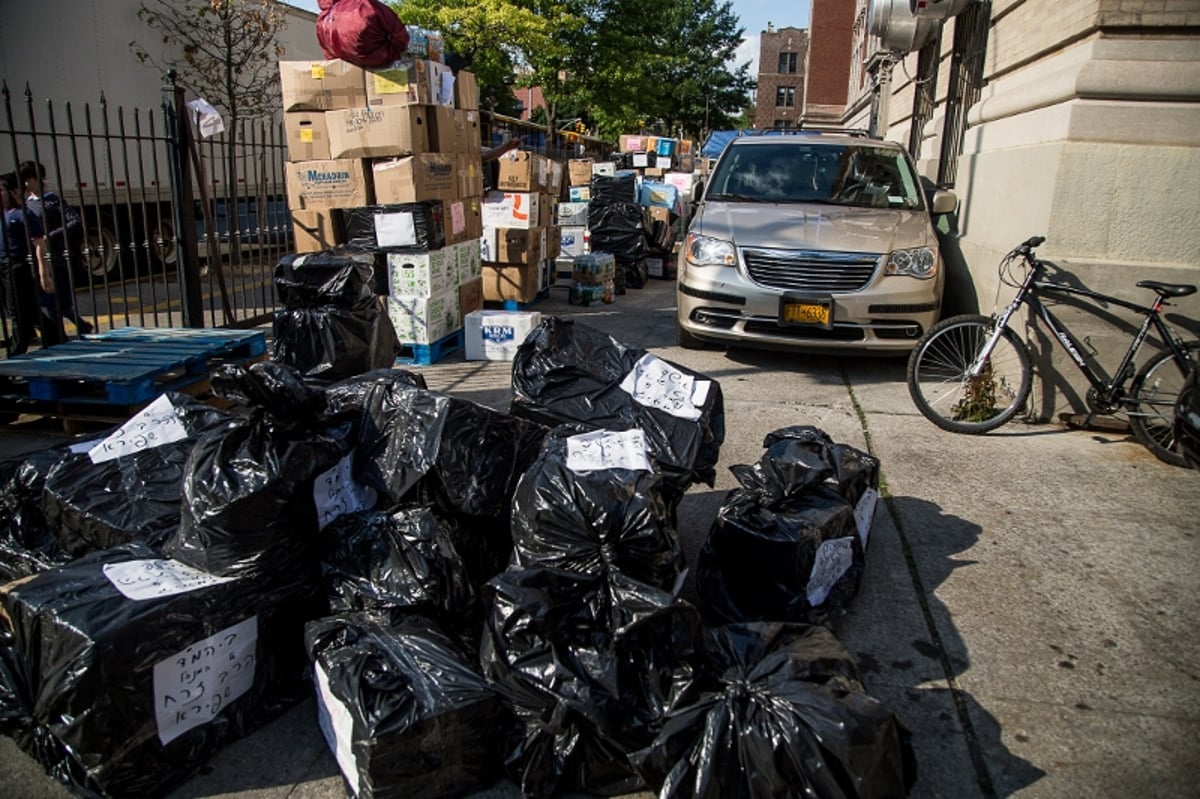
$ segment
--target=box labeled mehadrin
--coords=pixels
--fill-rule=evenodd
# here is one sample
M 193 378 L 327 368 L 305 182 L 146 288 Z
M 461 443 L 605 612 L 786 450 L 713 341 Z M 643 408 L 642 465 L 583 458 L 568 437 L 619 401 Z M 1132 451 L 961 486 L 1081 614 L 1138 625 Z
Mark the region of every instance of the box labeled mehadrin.
M 409 203 L 427 200 L 445 200 L 454 198 L 457 193 L 457 156 L 445 153 L 422 153 L 372 162 L 373 182 L 377 203 Z
M 375 158 L 428 152 L 429 148 L 428 118 L 423 106 L 385 107 L 377 108 L 357 108 L 326 112 L 326 122 L 330 143 L 330 150 L 332 158 Z
M 343 60 L 335 59 L 323 61 L 280 61 L 279 65 L 283 111 L 323 111 L 366 106 L 366 95 L 364 70 Z
M 312 160 L 327 160 L 331 157 L 324 111 L 297 111 L 284 113 L 284 127 L 288 150 L 288 159 L 293 162 Z
M 518 348 L 532 330 L 542 323 L 540 312 L 524 311 L 479 310 L 464 316 L 465 360 L 513 361 Z
M 387 297 L 388 314 L 400 342 L 407 344 L 431 344 L 462 328 L 459 288 L 457 287 L 429 297 L 409 296 Z
M 482 222 L 484 227 L 533 229 L 539 226 L 539 195 L 535 193 L 504 192 L 491 191 L 484 198 L 482 208 Z
M 362 159 L 333 159 L 321 161 L 291 162 L 284 164 L 289 207 L 292 211 L 303 210 L 319 210 L 368 205 L 373 204 L 374 200 L 370 178 Z

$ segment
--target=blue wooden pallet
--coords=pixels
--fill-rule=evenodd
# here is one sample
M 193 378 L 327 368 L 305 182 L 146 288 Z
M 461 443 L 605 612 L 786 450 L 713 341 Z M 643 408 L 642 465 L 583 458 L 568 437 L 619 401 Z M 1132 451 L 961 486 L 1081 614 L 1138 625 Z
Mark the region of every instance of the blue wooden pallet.
M 0 361 L 0 396 L 10 400 L 41 402 L 134 406 L 146 403 L 168 390 L 175 390 L 207 378 L 213 368 L 227 362 L 242 362 L 258 358 L 266 352 L 265 332 L 250 330 L 157 328 L 119 328 Z
M 463 349 L 465 345 L 464 331 L 460 329 L 430 344 L 425 345 L 408 343 L 401 345 L 401 353 L 396 359 L 396 364 L 413 365 L 429 365 L 439 361 L 456 351 Z

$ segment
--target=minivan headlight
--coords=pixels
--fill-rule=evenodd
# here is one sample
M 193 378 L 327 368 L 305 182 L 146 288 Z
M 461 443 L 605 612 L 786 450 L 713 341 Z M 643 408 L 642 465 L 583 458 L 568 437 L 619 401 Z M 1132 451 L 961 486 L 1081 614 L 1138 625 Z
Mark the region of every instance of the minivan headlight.
M 885 275 L 900 275 L 909 276 L 921 279 L 928 279 L 936 276 L 936 252 L 931 248 L 925 247 L 897 250 L 889 254 L 885 271 Z
M 728 241 L 692 233 L 687 235 L 686 246 L 686 257 L 689 264 L 697 266 L 736 266 L 737 261 L 735 249 L 732 243 Z

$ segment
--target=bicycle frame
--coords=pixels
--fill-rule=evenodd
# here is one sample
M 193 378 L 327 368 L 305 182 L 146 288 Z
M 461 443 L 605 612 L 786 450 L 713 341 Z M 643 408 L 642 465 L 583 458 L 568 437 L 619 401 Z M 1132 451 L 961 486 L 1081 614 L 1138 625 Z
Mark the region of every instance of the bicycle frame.
M 1044 280 L 1045 265 L 1026 254 L 1025 259 L 1030 269 L 1012 302 L 998 315 L 995 327 L 976 361 L 972 365 L 968 375 L 975 379 L 981 375 L 994 347 L 1011 318 L 1022 305 L 1030 305 L 1042 321 L 1091 385 L 1105 400 L 1111 401 L 1116 393 L 1133 374 L 1135 357 L 1152 327 L 1178 360 L 1186 363 L 1187 357 L 1180 349 L 1168 326 L 1160 316 L 1165 298 L 1157 296 L 1153 305 L 1149 307 L 1085 288 Z M 1107 381 L 1089 365 L 1081 353 L 1083 346 L 1064 323 L 1055 316 L 1038 296 L 1043 293 L 1079 296 L 1116 305 L 1144 315 L 1144 319 L 1112 378 Z

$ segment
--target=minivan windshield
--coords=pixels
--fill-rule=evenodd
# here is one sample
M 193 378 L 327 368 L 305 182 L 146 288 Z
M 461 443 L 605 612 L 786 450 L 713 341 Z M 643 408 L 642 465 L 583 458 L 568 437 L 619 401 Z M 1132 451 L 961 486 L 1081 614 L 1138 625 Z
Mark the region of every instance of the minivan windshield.
M 823 203 L 867 208 L 919 209 L 923 206 L 920 184 L 902 151 L 870 144 L 807 142 L 792 138 L 785 142 L 744 145 L 731 144 L 719 162 L 709 183 L 706 200 L 782 203 Z

